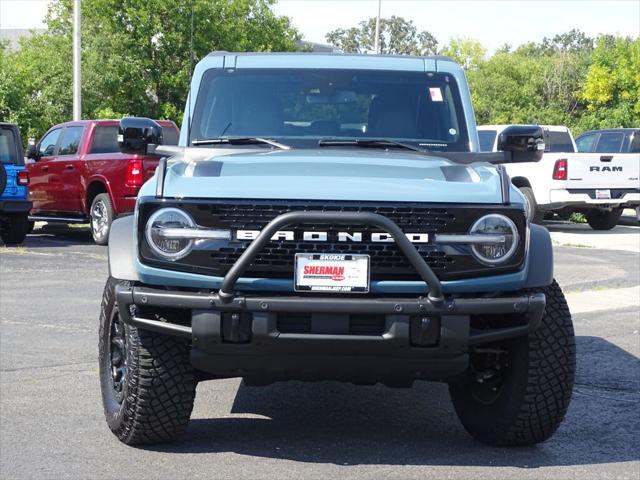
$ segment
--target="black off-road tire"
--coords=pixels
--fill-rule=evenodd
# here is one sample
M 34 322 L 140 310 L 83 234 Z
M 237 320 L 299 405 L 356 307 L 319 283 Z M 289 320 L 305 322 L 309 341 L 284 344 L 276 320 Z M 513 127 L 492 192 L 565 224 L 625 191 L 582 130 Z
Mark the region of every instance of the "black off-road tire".
M 534 193 L 530 187 L 519 187 L 519 189 L 524 196 L 528 204 L 526 208 L 531 210 L 528 213 L 530 222 L 537 224 L 542 224 L 544 217 L 544 212 L 540 210 L 537 204 Z
M 623 208 L 615 208 L 610 211 L 604 211 L 595 209 L 586 211 L 585 213 L 585 217 L 590 227 L 595 230 L 611 230 L 616 226 L 623 212 Z
M 537 290 L 546 294 L 546 308 L 540 327 L 527 336 L 515 338 L 500 345 L 507 350 L 508 360 L 502 383 L 493 397 L 482 397 L 477 392 L 474 378 L 464 384 L 450 384 L 450 393 L 457 414 L 465 429 L 475 438 L 490 445 L 501 446 L 525 446 L 545 441 L 555 432 L 565 416 L 572 394 L 576 368 L 574 331 L 570 313 L 565 298 L 558 284 L 554 281 L 550 286 Z
M 23 243 L 29 230 L 28 213 L 15 213 L 13 214 L 8 214 L 7 217 L 8 230 L 2 231 L 0 236 L 2 237 L 3 242 L 7 245 L 19 245 Z
M 107 245 L 111 226 L 115 215 L 110 197 L 107 193 L 102 193 L 97 195 L 92 201 L 89 213 L 91 232 L 95 243 L 99 245 Z M 102 216 L 98 219 L 97 211 L 100 211 Z
M 99 338 L 99 369 L 104 410 L 108 426 L 120 441 L 129 445 L 151 444 L 173 441 L 183 433 L 189 421 L 195 396 L 196 380 L 189 356 L 189 344 L 183 340 L 129 326 L 119 320 L 114 290 L 117 280 L 110 278 L 105 287 L 101 307 Z M 118 322 L 124 330 L 125 367 L 126 371 L 120 392 L 115 388 L 112 373 L 113 359 L 111 355 L 114 322 Z

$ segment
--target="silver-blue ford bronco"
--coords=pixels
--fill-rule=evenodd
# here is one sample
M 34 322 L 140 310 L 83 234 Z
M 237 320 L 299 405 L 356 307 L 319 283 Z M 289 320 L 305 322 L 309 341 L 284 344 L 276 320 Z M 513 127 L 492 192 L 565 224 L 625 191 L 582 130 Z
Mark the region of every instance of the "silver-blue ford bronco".
M 543 132 L 536 126 L 510 127 L 499 136 L 500 152 L 480 154 L 469 90 L 462 69 L 447 58 L 300 54 L 250 54 L 212 53 L 196 65 L 186 106 L 179 147 L 162 146 L 162 128 L 147 118 L 123 118 L 118 140 L 123 153 L 154 153 L 162 157 L 154 177 L 140 191 L 134 215 L 114 221 L 109 242 L 109 278 L 103 296 L 100 322 L 99 359 L 103 403 L 109 429 L 126 445 L 171 441 L 186 430 L 199 380 L 241 377 L 249 386 L 289 380 L 315 381 L 330 380 L 405 387 L 417 380 L 446 381 L 459 419 L 472 436 L 490 445 L 528 445 L 548 439 L 560 425 L 570 401 L 575 371 L 575 347 L 572 321 L 563 293 L 553 278 L 552 246 L 547 230 L 528 221 L 524 198 L 506 175 L 503 163 L 539 161 L 544 150 Z

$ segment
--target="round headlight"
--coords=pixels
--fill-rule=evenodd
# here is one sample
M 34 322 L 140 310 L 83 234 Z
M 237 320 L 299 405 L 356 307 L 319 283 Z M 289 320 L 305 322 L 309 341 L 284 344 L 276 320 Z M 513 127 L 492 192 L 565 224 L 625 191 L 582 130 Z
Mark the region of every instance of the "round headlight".
M 470 231 L 471 235 L 487 235 L 487 243 L 472 243 L 472 251 L 475 257 L 483 263 L 493 265 L 505 262 L 515 253 L 518 244 L 519 238 L 516 226 L 512 220 L 505 216 L 500 214 L 490 214 L 482 217 L 474 223 Z
M 182 238 L 178 238 L 174 235 L 165 235 L 162 230 L 171 229 L 188 228 L 195 228 L 195 223 L 189 214 L 179 209 L 175 208 L 161 208 L 152 214 L 148 220 L 145 229 L 146 238 L 149 245 L 156 255 L 167 260 L 175 261 L 187 255 L 191 250 L 194 243 L 194 239 Z

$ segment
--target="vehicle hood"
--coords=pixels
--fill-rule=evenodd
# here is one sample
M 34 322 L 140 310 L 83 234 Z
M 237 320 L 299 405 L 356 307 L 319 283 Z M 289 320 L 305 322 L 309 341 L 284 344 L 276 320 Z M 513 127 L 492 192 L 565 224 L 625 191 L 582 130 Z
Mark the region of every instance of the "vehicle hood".
M 456 203 L 502 203 L 500 179 L 495 167 L 487 162 L 461 166 L 445 159 L 412 152 L 378 151 L 367 149 L 323 149 L 313 150 L 288 150 L 274 151 L 219 149 L 187 149 L 182 156 L 170 159 L 165 178 L 164 196 L 171 198 L 210 198 L 386 201 Z M 155 178 L 146 184 L 141 195 L 155 195 Z

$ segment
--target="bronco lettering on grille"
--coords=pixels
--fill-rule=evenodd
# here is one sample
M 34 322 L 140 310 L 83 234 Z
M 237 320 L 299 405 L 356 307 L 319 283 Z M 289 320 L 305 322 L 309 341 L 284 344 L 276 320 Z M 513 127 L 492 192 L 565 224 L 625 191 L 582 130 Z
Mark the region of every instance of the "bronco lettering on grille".
M 310 231 L 298 232 L 298 236 L 295 231 L 277 231 L 270 239 L 274 241 L 280 240 L 293 241 L 299 240 L 313 242 L 324 242 L 329 241 L 361 243 L 366 240 L 372 243 L 384 243 L 393 242 L 393 238 L 390 234 L 382 232 L 377 232 L 371 233 L 369 239 L 363 239 L 363 232 L 338 232 L 334 234 L 329 232 L 315 231 Z M 234 237 L 238 240 L 253 240 L 257 238 L 260 232 L 259 230 L 237 230 Z M 407 238 L 413 243 L 420 244 L 424 244 L 429 242 L 429 233 L 406 233 Z

